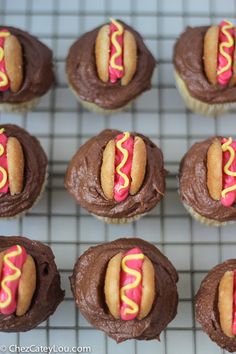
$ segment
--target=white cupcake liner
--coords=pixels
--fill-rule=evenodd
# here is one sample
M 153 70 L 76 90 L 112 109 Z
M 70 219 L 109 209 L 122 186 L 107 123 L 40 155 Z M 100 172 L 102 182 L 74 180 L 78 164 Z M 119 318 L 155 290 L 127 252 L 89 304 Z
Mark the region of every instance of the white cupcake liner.
M 147 214 L 145 212 L 144 214 L 140 214 L 129 218 L 114 218 L 104 217 L 98 216 L 94 214 L 91 215 L 95 216 L 98 219 L 108 224 L 124 224 L 133 222 L 138 220 L 145 215 Z
M 175 80 L 177 88 L 183 99 L 187 107 L 192 111 L 198 113 L 202 115 L 211 116 L 216 116 L 231 109 L 236 107 L 236 103 L 232 102 L 233 103 L 217 104 L 209 104 L 205 102 L 203 102 L 191 96 L 184 81 L 176 71 L 174 71 Z
M 234 221 L 221 222 L 213 219 L 211 219 L 207 218 L 198 213 L 191 207 L 185 203 L 183 203 L 184 206 L 191 216 L 198 221 L 203 224 L 210 226 L 215 226 L 217 227 L 232 224 L 236 222 Z
M 95 103 L 86 101 L 82 99 L 81 98 L 69 82 L 68 80 L 68 85 L 71 90 L 79 102 L 86 110 L 97 113 L 107 115 L 123 111 L 124 110 L 129 107 L 132 104 L 133 100 L 132 100 L 127 104 L 119 108 L 115 109 L 105 109 L 96 104 Z
M 23 113 L 32 110 L 39 102 L 40 98 L 34 98 L 32 100 L 20 103 L 0 103 L 0 112 L 8 112 Z

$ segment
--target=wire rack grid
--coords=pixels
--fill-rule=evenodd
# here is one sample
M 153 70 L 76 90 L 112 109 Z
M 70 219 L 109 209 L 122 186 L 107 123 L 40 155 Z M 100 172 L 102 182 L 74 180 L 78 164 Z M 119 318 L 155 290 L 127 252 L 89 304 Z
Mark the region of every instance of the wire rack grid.
M 20 125 L 39 138 L 48 155 L 50 175 L 46 192 L 38 205 L 22 219 L 0 222 L 0 235 L 22 235 L 48 243 L 53 249 L 62 279 L 62 285 L 66 290 L 66 298 L 51 318 L 34 330 L 27 333 L 13 334 L 0 333 L 0 343 L 4 345 L 16 344 L 18 346 L 41 345 L 50 346 L 90 346 L 94 354 L 109 353 L 118 354 L 124 352 L 131 354 L 151 353 L 176 354 L 215 354 L 224 352 L 208 339 L 195 322 L 193 299 L 202 279 L 210 268 L 221 261 L 236 256 L 236 244 L 234 235 L 235 225 L 222 228 L 209 228 L 196 223 L 187 215 L 178 198 L 176 176 L 180 159 L 192 143 L 215 134 L 229 135 L 234 131 L 235 125 L 234 111 L 216 119 L 197 116 L 186 109 L 174 85 L 172 63 L 172 51 L 175 40 L 187 25 L 195 26 L 219 21 L 223 16 L 235 22 L 236 1 L 203 0 L 87 0 L 0 0 L 0 18 L 2 25 L 11 25 L 24 29 L 37 36 L 53 50 L 57 80 L 55 86 L 41 101 L 40 105 L 32 112 L 25 114 L 1 114 L 0 123 L 14 123 Z M 68 279 L 77 257 L 91 245 L 113 240 L 118 237 L 137 235 L 155 244 L 169 257 L 178 270 L 180 279 L 178 285 L 180 298 L 177 317 L 161 335 L 161 342 L 153 341 L 148 342 L 131 340 L 118 345 L 99 331 L 92 328 L 75 308 Z M 74 203 L 63 188 L 63 179 L 66 167 L 75 150 L 85 141 L 106 127 L 124 130 L 135 130 L 147 135 L 163 149 L 166 168 L 170 171 L 167 181 L 167 193 L 162 203 L 150 213 L 139 221 L 124 226 L 106 225 L 98 221 Z M 65 58 L 70 46 L 80 34 L 106 21 L 110 16 L 121 18 L 139 31 L 159 63 L 154 75 L 152 90 L 142 95 L 131 107 L 124 112 L 106 117 L 84 111 L 67 87 L 64 66 Z

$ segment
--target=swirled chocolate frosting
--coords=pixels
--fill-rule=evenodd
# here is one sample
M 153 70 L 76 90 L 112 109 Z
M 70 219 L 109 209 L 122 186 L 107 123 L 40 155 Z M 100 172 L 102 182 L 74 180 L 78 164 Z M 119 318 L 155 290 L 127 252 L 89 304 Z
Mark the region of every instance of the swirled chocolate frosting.
M 76 303 L 82 313 L 93 326 L 103 331 L 118 342 L 124 341 L 128 339 L 138 339 L 143 340 L 158 339 L 161 332 L 176 315 L 178 300 L 176 284 L 178 277 L 176 270 L 170 262 L 155 246 L 145 241 L 138 238 L 122 238 L 112 242 L 103 244 L 90 248 L 79 258 L 74 267 L 73 275 L 70 277 L 72 289 Z M 105 303 L 104 288 L 104 281 L 107 265 L 110 259 L 115 255 L 120 252 L 124 253 L 134 247 L 139 247 L 142 251 L 151 261 L 155 270 L 155 281 L 156 293 L 152 309 L 148 315 L 141 320 L 136 319 L 128 321 L 124 321 L 120 319 L 115 319 L 110 313 Z
M 204 45 L 204 37 L 209 27 L 210 26 L 194 27 L 187 27 L 186 31 L 182 33 L 175 45 L 173 58 L 175 69 L 185 83 L 188 90 L 191 96 L 197 99 L 210 104 L 233 102 L 236 100 L 236 86 L 231 87 L 218 85 L 214 86 L 208 80 L 205 74 L 204 69 L 203 53 Z
M 121 21 L 119 21 L 123 26 L 133 34 L 136 40 L 138 57 L 137 62 L 137 70 L 131 82 L 126 86 L 121 86 L 119 81 L 114 84 L 109 82 L 105 83 L 98 78 L 95 57 L 95 42 L 101 26 L 98 27 L 92 31 L 86 33 L 79 38 L 70 48 L 66 64 L 66 69 L 69 83 L 82 100 L 92 102 L 105 109 L 117 109 L 126 105 L 143 92 L 151 88 L 151 79 L 155 65 L 155 59 L 145 45 L 140 34 Z
M 166 172 L 163 166 L 163 158 L 161 150 L 146 137 L 136 133 L 133 134 L 141 137 L 145 142 L 147 151 L 147 162 L 145 179 L 138 193 L 132 196 L 130 195 L 122 202 L 118 203 L 114 200 L 110 200 L 106 199 L 101 186 L 100 180 L 100 176 L 103 152 L 107 143 L 122 132 L 108 129 L 103 131 L 98 135 L 88 140 L 85 144 L 81 146 L 72 159 L 68 166 L 65 178 L 65 186 L 69 192 L 83 208 L 96 215 L 113 218 L 131 217 L 136 215 L 145 213 L 154 207 L 161 199 L 165 192 L 165 178 Z
M 0 236 L 0 252 L 1 252 L 14 245 L 18 244 L 26 249 L 27 253 L 33 257 L 36 265 L 36 289 L 29 310 L 22 316 L 0 314 L 0 331 L 5 332 L 24 332 L 32 329 L 47 319 L 50 315 L 54 313 L 57 307 L 64 297 L 64 291 L 61 290 L 60 285 L 60 277 L 54 260 L 54 256 L 50 248 L 46 245 L 38 241 L 34 241 L 24 237 L 17 237 L 13 236 L 9 237 L 4 236 Z
M 221 328 L 218 307 L 218 290 L 220 281 L 226 271 L 232 271 L 236 269 L 236 259 L 231 259 L 214 267 L 207 275 L 203 280 L 199 289 L 196 295 L 195 301 L 195 305 L 196 319 L 201 325 L 204 331 L 208 334 L 210 338 L 220 346 L 230 352 L 236 352 L 236 337 L 231 338 L 225 335 Z
M 23 189 L 21 193 L 12 196 L 10 193 L 0 193 L 0 217 L 10 217 L 15 216 L 31 208 L 39 196 L 46 178 L 47 164 L 47 158 L 38 140 L 23 129 L 15 125 L 0 125 L 0 128 L 4 128 L 4 134 L 8 137 L 16 137 L 20 143 L 23 150 L 25 163 L 24 174 L 24 180 Z
M 180 165 L 179 178 L 180 197 L 182 202 L 193 208 L 199 214 L 209 219 L 213 219 L 222 222 L 231 221 L 236 220 L 236 211 L 235 204 L 228 207 L 223 206 L 220 201 L 213 200 L 209 194 L 207 186 L 207 151 L 213 141 L 217 136 L 195 144 L 194 144 L 185 155 L 182 160 Z M 221 136 L 217 138 L 221 140 Z
M 22 47 L 23 53 L 23 80 L 21 88 L 18 92 L 14 93 L 9 90 L 0 93 L 0 103 L 20 103 L 34 99 L 41 96 L 47 92 L 51 86 L 54 80 L 52 56 L 52 51 L 35 37 L 22 30 L 12 27 L 5 26 L 1 26 L 1 28 L 5 28 L 9 30 L 11 34 L 15 35 L 19 41 Z

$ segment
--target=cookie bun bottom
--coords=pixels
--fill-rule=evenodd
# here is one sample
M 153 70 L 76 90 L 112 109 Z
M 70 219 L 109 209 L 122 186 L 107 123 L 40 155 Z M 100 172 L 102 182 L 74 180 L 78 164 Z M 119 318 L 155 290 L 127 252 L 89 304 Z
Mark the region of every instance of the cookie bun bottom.
M 236 104 L 232 102 L 233 103 L 217 104 L 209 104 L 205 102 L 199 100 L 191 96 L 184 81 L 179 74 L 178 74 L 175 69 L 174 73 L 176 85 L 187 107 L 187 108 L 196 113 L 207 116 L 216 116 L 229 110 L 235 107 L 236 107 Z

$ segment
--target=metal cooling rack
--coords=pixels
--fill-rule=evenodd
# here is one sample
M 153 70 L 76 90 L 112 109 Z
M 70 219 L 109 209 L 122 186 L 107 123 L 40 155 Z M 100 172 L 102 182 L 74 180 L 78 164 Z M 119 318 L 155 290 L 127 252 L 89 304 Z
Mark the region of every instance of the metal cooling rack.
M 178 198 L 176 175 L 180 158 L 192 143 L 215 134 L 231 135 L 235 128 L 235 111 L 216 119 L 197 116 L 186 109 L 174 85 L 171 55 L 175 39 L 188 24 L 193 26 L 218 22 L 223 18 L 227 18 L 235 22 L 236 0 L 202 0 L 26 0 L 0 0 L 0 20 L 3 25 L 14 25 L 36 35 L 54 51 L 55 66 L 57 77 L 57 83 L 43 99 L 37 109 L 27 114 L 1 114 L 0 123 L 15 123 L 25 128 L 39 138 L 48 155 L 50 175 L 47 190 L 39 204 L 21 220 L 0 221 L 0 234 L 9 235 L 23 235 L 48 243 L 52 248 L 56 256 L 56 261 L 62 277 L 62 285 L 66 290 L 66 298 L 51 318 L 36 329 L 27 333 L 15 334 L 0 334 L 0 344 L 6 345 L 15 344 L 19 346 L 39 345 L 78 346 L 90 346 L 94 354 L 110 353 L 117 354 L 125 352 L 131 354 L 151 353 L 174 354 L 215 354 L 224 352 L 208 339 L 194 320 L 193 298 L 203 277 L 216 264 L 228 258 L 236 258 L 235 225 L 222 228 L 209 228 L 198 224 L 187 215 Z M 119 345 L 91 327 L 75 308 L 68 279 L 76 258 L 91 245 L 111 240 L 124 235 L 137 235 L 155 244 L 169 257 L 179 272 L 180 280 L 178 284 L 180 299 L 177 317 L 161 335 L 161 342 L 153 341 L 148 342 L 131 340 Z M 123 226 L 105 225 L 94 218 L 75 204 L 65 191 L 63 185 L 63 178 L 66 167 L 75 150 L 87 139 L 106 127 L 127 130 L 136 130 L 151 137 L 164 151 L 165 165 L 170 172 L 167 182 L 167 194 L 162 203 L 144 218 L 137 222 Z M 64 71 L 64 62 L 69 47 L 80 34 L 107 20 L 111 16 L 122 19 L 141 32 L 146 43 L 157 59 L 159 63 L 153 79 L 153 89 L 137 99 L 130 109 L 112 116 L 106 117 L 84 111 L 68 88 Z

